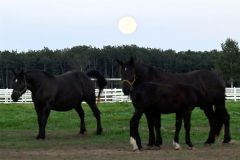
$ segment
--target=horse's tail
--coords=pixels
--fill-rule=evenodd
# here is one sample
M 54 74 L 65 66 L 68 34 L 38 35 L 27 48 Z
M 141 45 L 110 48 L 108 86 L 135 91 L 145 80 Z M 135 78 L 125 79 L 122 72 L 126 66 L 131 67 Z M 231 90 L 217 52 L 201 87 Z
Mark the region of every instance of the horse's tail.
M 229 125 L 230 116 L 225 106 L 225 103 L 223 103 L 219 105 L 215 105 L 215 110 L 216 120 L 216 124 L 215 133 L 217 137 L 219 135 L 222 128 L 224 124 L 227 125 L 225 124 Z
M 225 105 L 225 92 L 224 90 L 224 95 L 220 96 L 219 97 L 219 101 L 216 105 L 215 103 L 215 110 L 216 120 L 215 124 L 216 122 L 215 135 L 217 136 L 219 135 L 221 130 L 223 126 L 223 125 L 227 125 L 224 127 L 228 128 L 230 124 L 230 116 Z M 226 136 L 224 139 L 226 138 L 227 139 L 230 141 L 231 138 L 229 134 L 228 136 L 228 132 Z
M 103 75 L 99 72 L 95 70 L 89 70 L 91 71 L 87 71 L 86 74 L 90 77 L 95 78 L 97 79 L 97 83 L 99 87 L 99 91 L 97 99 L 98 103 L 100 100 L 100 95 L 103 89 L 107 84 L 107 82 Z

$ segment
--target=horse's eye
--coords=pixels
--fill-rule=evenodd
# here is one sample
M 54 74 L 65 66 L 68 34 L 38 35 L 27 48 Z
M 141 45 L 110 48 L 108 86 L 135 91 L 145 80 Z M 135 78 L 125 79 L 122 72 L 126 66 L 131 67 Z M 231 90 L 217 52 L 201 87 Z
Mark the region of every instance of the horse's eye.
M 19 82 L 18 81 L 18 79 L 15 79 L 15 83 Z

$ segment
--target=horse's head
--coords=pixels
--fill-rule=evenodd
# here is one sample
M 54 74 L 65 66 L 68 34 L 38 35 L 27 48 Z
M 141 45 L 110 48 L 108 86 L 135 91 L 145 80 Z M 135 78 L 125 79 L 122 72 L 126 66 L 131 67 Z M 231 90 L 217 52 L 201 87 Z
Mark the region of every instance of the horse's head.
M 121 62 L 120 60 L 116 59 L 116 60 L 121 67 L 121 71 L 122 87 L 123 92 L 125 95 L 129 95 L 131 90 L 132 90 L 133 85 L 135 82 L 136 78 L 135 71 L 134 62 L 133 58 L 130 58 L 130 60 L 126 62 Z
M 14 75 L 13 84 L 13 91 L 11 96 L 13 101 L 16 102 L 18 101 L 19 97 L 21 97 L 21 95 L 25 93 L 27 89 L 27 86 L 25 74 L 22 70 L 20 73 L 15 73 L 17 72 L 13 71 Z

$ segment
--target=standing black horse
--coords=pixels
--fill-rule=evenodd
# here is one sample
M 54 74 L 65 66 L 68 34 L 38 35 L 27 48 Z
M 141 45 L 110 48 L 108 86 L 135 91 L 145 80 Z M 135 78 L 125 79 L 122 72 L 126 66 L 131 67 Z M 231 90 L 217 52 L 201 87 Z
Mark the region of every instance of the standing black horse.
M 135 111 L 130 121 L 130 141 L 133 145 L 133 149 L 137 150 L 142 148 L 141 141 L 138 130 L 139 121 L 143 113 L 152 117 L 147 120 L 152 122 L 155 126 L 160 125 L 159 120 L 159 115 L 162 114 L 176 113 L 176 128 L 175 132 L 174 141 L 175 149 L 180 149 L 179 140 L 179 134 L 182 124 L 182 120 L 184 120 L 185 136 L 185 143 L 192 149 L 193 145 L 190 138 L 191 114 L 195 106 L 200 105 L 204 96 L 200 91 L 189 85 L 178 84 L 174 85 L 162 84 L 151 82 L 144 82 L 130 89 L 131 86 L 128 86 L 130 91 L 130 95 Z M 156 130 L 156 134 L 160 136 L 160 126 L 158 126 Z
M 206 70 L 199 70 L 181 74 L 175 74 L 164 72 L 161 70 L 150 66 L 134 63 L 133 57 L 125 63 L 117 60 L 121 67 L 121 74 L 123 82 L 123 92 L 128 95 L 130 91 L 129 86 L 133 87 L 145 82 L 151 81 L 163 84 L 175 84 L 180 83 L 192 85 L 203 93 L 204 93 L 205 97 L 200 107 L 204 109 L 204 112 L 208 119 L 210 126 L 210 130 L 208 138 L 205 143 L 210 144 L 215 142 L 215 136 L 218 136 L 224 123 L 224 138 L 223 143 L 227 143 L 231 141 L 230 130 L 230 117 L 225 106 L 225 86 L 223 80 L 213 72 Z M 155 144 L 154 137 L 149 137 L 150 141 L 149 140 L 149 144 Z M 150 136 L 153 135 L 150 131 Z M 215 107 L 215 113 L 213 107 Z M 160 139 L 156 141 L 161 141 Z
M 98 99 L 100 94 L 104 87 L 107 83 L 104 77 L 97 71 L 93 70 L 86 73 L 75 71 L 71 71 L 61 75 L 55 76 L 42 71 L 29 71 L 24 73 L 23 71 L 18 74 L 14 72 L 15 76 L 13 82 L 13 87 L 12 98 L 14 102 L 17 102 L 20 96 L 25 93 L 28 88 L 32 94 L 32 99 L 34 104 L 38 119 L 39 133 L 36 138 L 39 139 L 45 139 L 45 129 L 50 112 L 50 110 L 61 111 L 66 111 L 70 110 L 74 108 L 77 112 L 79 116 L 81 121 L 80 126 L 80 132 L 82 135 L 86 131 L 84 117 L 84 112 L 81 105 L 82 101 L 84 101 L 89 105 L 95 116 L 97 121 L 97 129 L 96 134 L 102 134 L 102 129 L 100 116 L 100 112 L 96 105 L 96 101 L 95 90 L 94 84 L 89 77 L 93 77 L 97 79 L 97 82 L 99 86 L 99 90 Z

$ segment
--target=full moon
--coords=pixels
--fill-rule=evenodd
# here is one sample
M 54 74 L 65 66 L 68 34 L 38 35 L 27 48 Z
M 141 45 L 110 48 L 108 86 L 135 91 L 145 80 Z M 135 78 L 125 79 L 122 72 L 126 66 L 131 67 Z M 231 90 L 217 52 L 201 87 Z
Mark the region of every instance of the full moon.
M 131 34 L 135 32 L 137 27 L 137 24 L 134 18 L 128 16 L 124 16 L 126 17 L 123 17 L 119 20 L 118 25 L 119 30 L 124 34 Z

